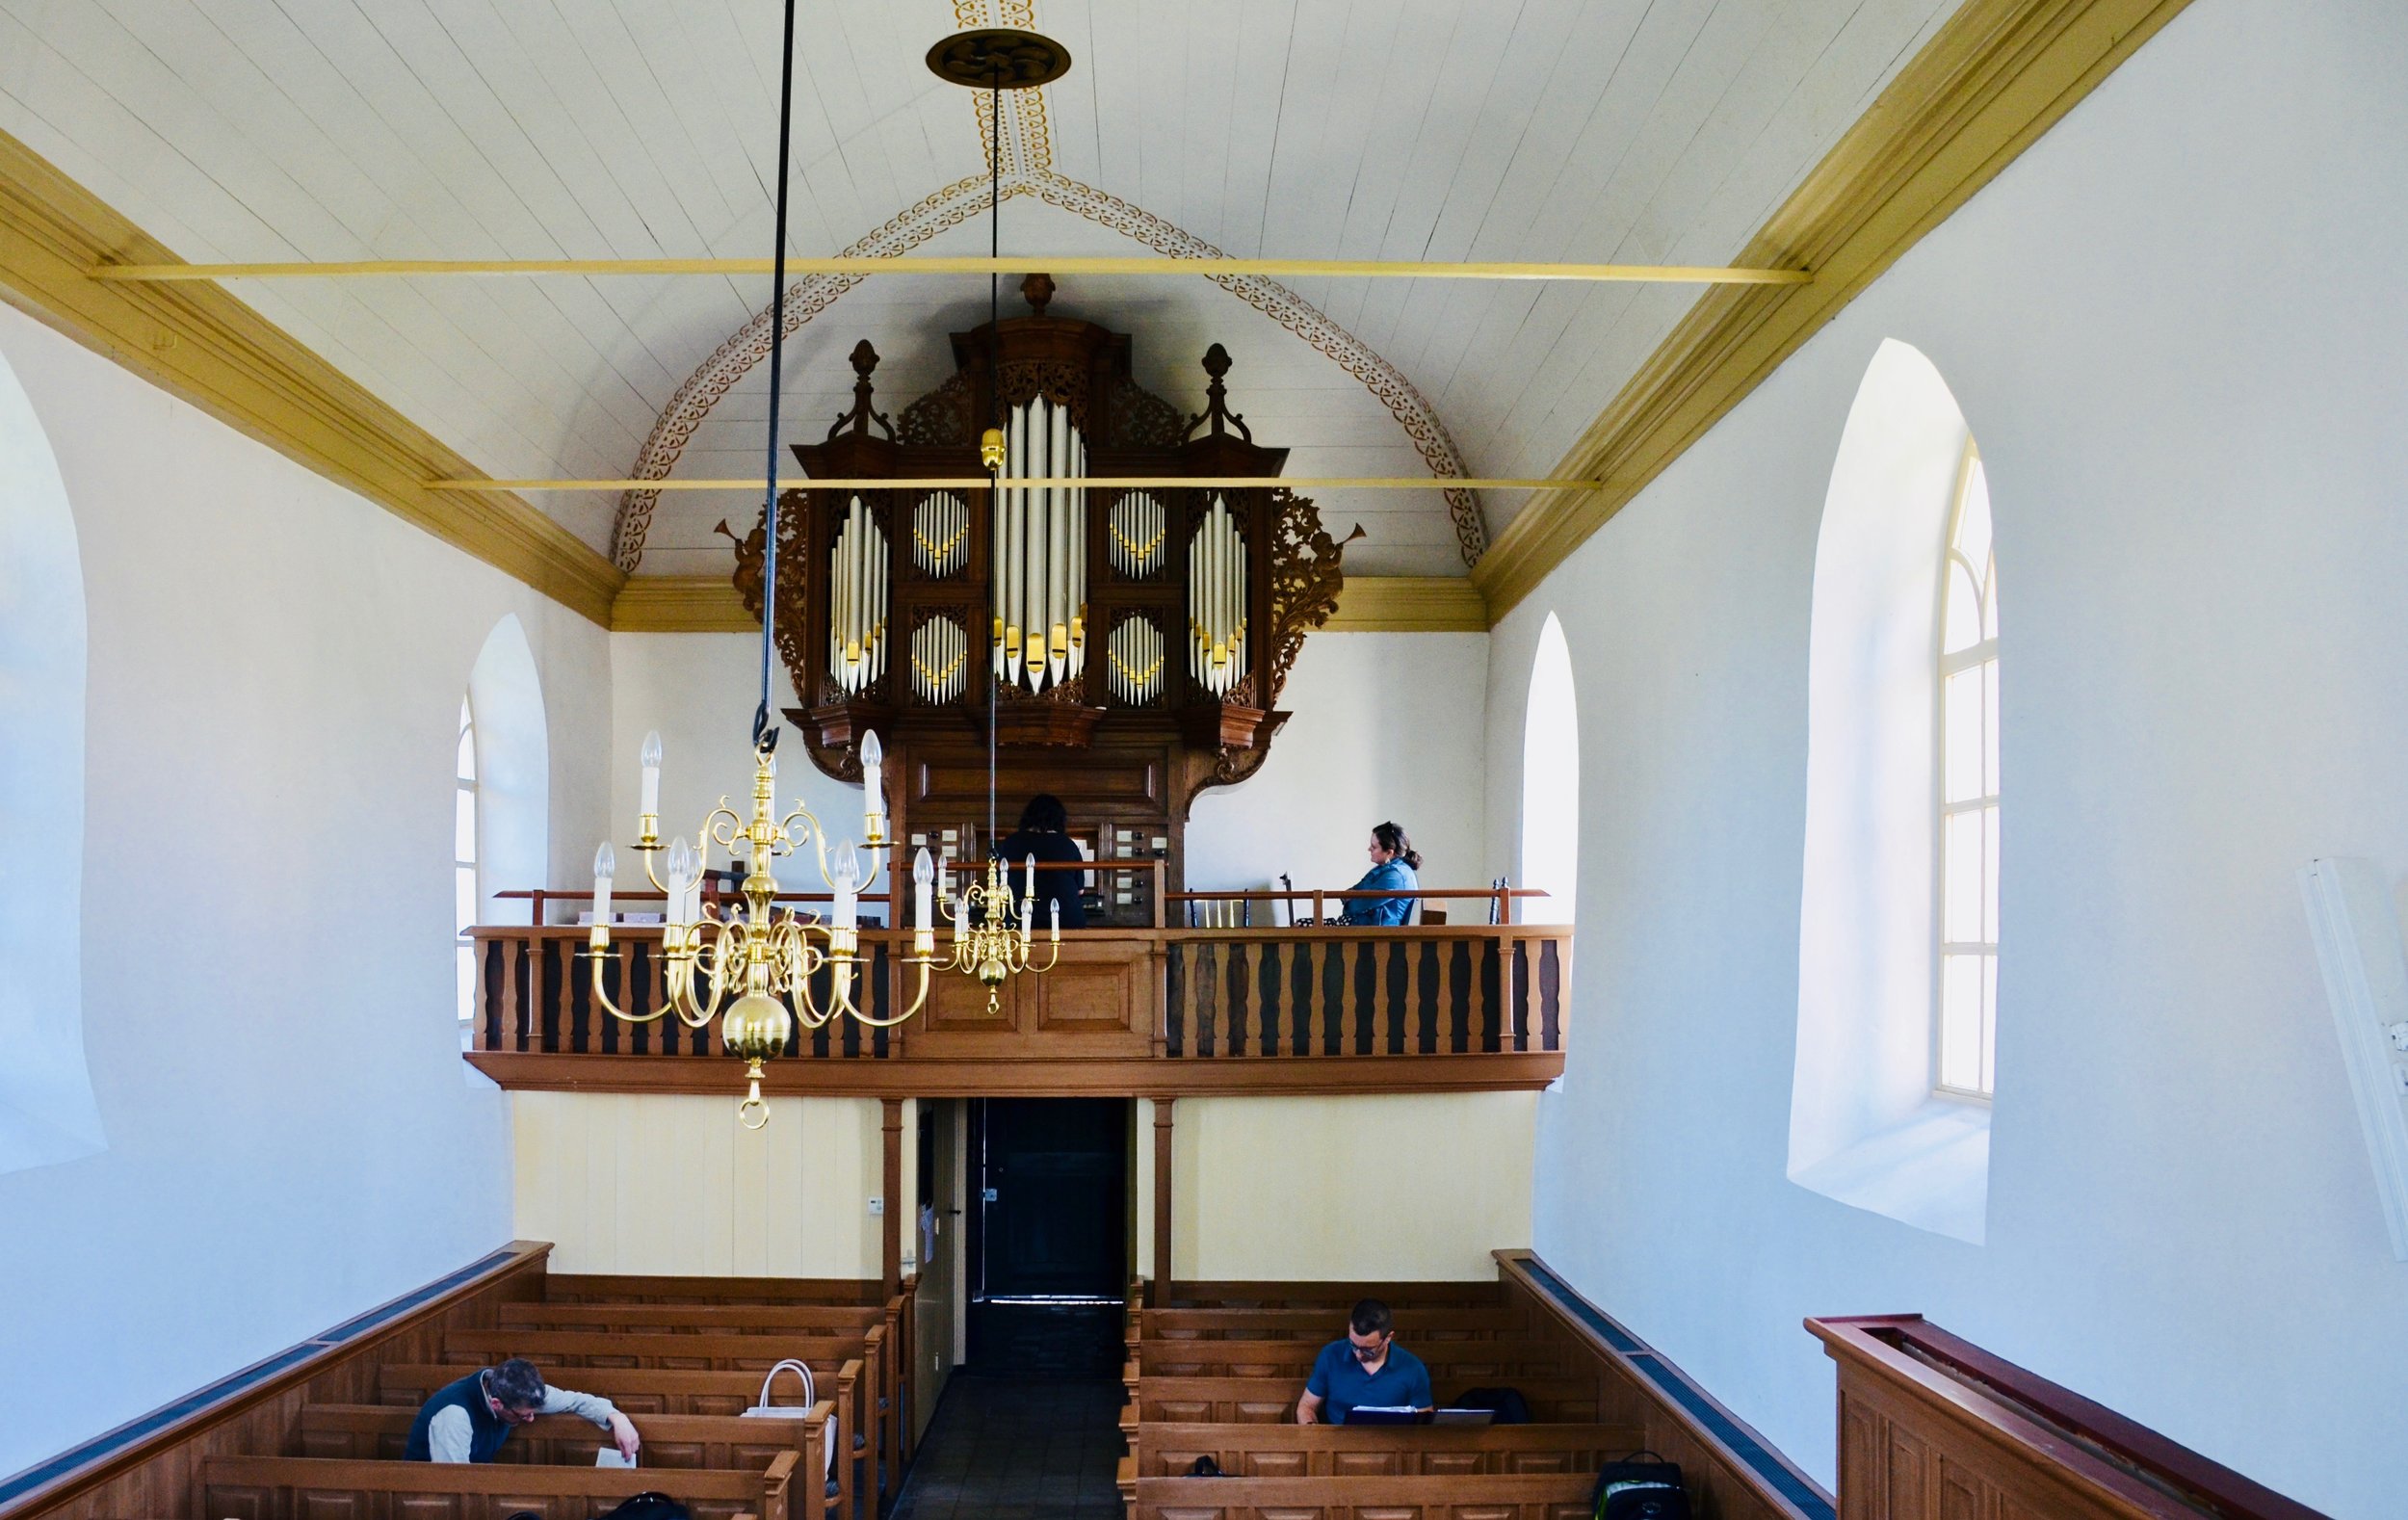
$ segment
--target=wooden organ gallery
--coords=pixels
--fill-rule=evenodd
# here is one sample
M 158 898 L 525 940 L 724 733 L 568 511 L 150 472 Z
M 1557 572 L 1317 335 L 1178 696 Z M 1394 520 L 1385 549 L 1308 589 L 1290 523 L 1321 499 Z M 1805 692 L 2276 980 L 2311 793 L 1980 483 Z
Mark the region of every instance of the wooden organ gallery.
M 1228 354 L 1216 343 L 1200 357 L 1209 380 L 1205 411 L 1186 418 L 1132 378 L 1133 337 L 1049 311 L 1055 282 L 1038 273 L 1021 282 L 1030 312 L 951 336 L 955 375 L 891 415 L 878 407 L 870 344 L 853 348 L 854 402 L 819 443 L 793 447 L 810 478 L 939 480 L 981 475 L 980 434 L 994 417 L 1007 436 L 1001 489 L 798 487 L 780 499 L 778 650 L 806 707 L 788 713 L 826 774 L 859 781 L 861 736 L 875 730 L 885 748 L 891 832 L 957 861 L 978 859 L 986 824 L 987 727 L 992 703 L 1003 831 L 1031 794 L 1059 795 L 1092 855 L 1163 854 L 1170 889 L 1181 888 L 1184 822 L 1197 793 L 1254 774 L 1287 717 L 1277 701 L 1305 635 L 1335 611 L 1344 556 L 1310 500 L 1278 486 L 1180 486 L 1179 478 L 1266 478 L 1280 474 L 1288 451 L 1258 442 L 1227 398 Z M 762 606 L 763 528 L 739 541 L 735 581 L 756 616 Z M 1131 877 L 1095 905 L 1102 922 L 1147 923 L 1146 888 Z M 1044 484 L 1073 477 L 1129 477 L 1125 489 Z

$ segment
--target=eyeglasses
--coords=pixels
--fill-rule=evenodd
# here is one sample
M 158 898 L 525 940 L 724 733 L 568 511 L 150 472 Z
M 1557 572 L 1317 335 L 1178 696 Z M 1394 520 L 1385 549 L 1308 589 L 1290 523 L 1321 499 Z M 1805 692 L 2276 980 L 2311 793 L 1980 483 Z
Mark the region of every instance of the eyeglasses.
M 1367 1346 L 1349 1338 L 1349 1350 L 1359 1362 L 1367 1362 L 1382 1356 L 1389 1346 L 1392 1336 L 1383 1333 L 1374 1344 Z

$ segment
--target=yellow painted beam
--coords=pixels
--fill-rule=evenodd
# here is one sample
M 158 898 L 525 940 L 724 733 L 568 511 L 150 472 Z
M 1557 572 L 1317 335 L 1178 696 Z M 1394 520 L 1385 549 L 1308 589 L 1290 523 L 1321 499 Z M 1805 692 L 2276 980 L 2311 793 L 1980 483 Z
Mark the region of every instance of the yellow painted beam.
M 1588 491 L 1604 485 L 1603 481 L 1582 480 L 1441 477 L 1437 476 L 1329 478 L 1261 476 L 1191 477 L 1173 476 L 1108 477 L 1082 476 L 1013 479 L 1013 486 L 1084 487 L 1112 489 L 1198 487 L 1225 488 L 1396 489 L 1520 489 L 1539 491 Z M 447 492 L 765 490 L 765 478 L 671 478 L 652 480 L 626 478 L 563 479 L 475 479 L 429 481 L 429 490 Z M 963 477 L 863 478 L 781 478 L 781 487 L 831 489 L 985 489 L 990 483 L 983 475 Z
M 1335 633 L 1399 632 L 1483 632 L 1489 625 L 1485 602 L 1477 587 L 1464 577 L 1346 576 L 1335 613 L 1319 632 Z
M 1016 256 L 789 257 L 784 265 L 787 275 L 1019 275 L 1034 271 L 1076 276 L 1334 277 L 1781 285 L 1808 284 L 1815 276 L 1806 269 L 1495 261 L 1413 261 L 1145 256 Z M 449 259 L 229 262 L 209 264 L 108 262 L 91 268 L 92 278 L 106 282 L 165 282 L 250 278 L 701 275 L 771 275 L 774 266 L 768 257 L 710 258 L 495 260 Z
M 623 575 L 602 556 L 526 501 L 502 491 L 470 495 L 434 493 L 430 480 L 472 476 L 472 463 L 222 287 L 95 282 L 86 275 L 101 259 L 164 260 L 172 256 L 164 246 L 15 139 L 0 132 L 0 299 L 239 431 L 584 615 L 605 624 Z
M 1538 497 L 1512 518 L 1472 572 L 1493 616 L 1500 618 L 1897 260 L 1994 177 L 2186 6 L 2188 0 L 1966 0 L 1741 251 L 1741 263 L 1791 263 L 1814 269 L 1814 283 L 1787 288 L 1721 288 L 1707 291 L 1557 463 L 1556 475 L 1603 483 L 1587 490 Z

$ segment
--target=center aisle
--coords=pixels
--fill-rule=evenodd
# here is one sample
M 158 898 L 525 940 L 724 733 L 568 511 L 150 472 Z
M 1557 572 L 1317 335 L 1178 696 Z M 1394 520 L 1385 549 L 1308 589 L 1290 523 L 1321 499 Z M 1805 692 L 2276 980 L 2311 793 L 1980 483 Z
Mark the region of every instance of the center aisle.
M 1058 1381 L 963 1376 L 951 1379 L 888 1520 L 1121 1520 L 1124 1510 L 1114 1479 L 1122 1446 L 1118 1419 L 1125 1390 L 1119 1381 Z

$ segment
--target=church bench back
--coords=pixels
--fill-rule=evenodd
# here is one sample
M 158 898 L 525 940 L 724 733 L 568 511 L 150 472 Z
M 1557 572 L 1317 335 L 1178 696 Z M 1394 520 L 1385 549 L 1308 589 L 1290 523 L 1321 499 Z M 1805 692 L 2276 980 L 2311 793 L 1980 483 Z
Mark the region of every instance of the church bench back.
M 1124 1406 L 1121 1423 L 1124 1432 L 1139 1431 L 1157 1422 L 1202 1424 L 1290 1424 L 1305 1383 L 1301 1375 L 1293 1378 L 1146 1376 L 1136 1379 L 1131 1402 Z M 1591 1424 L 1599 1422 L 1598 1389 L 1594 1377 L 1517 1378 L 1511 1385 L 1524 1394 L 1535 1422 Z M 1442 1396 L 1457 1391 L 1441 1387 Z M 1610 1418 L 1605 1423 L 1625 1423 Z
M 1588 1473 L 1643 1446 L 1643 1430 L 1632 1426 L 1546 1424 L 1478 1427 L 1348 1428 L 1340 1426 L 1226 1425 L 1149 1422 L 1139 1425 L 1136 1478 L 1186 1477 L 1198 1457 L 1211 1454 L 1225 1476 L 1253 1478 L 1461 1476 L 1471 1474 Z
M 616 1469 L 503 1464 L 459 1464 L 240 1456 L 205 1458 L 195 1474 L 191 1514 L 216 1520 L 494 1520 L 524 1509 L 550 1520 L 586 1520 L 637 1493 L 654 1489 L 675 1497 L 696 1520 L 732 1520 L 746 1513 L 763 1520 L 800 1520 L 802 1509 L 788 1507 L 796 1496 L 798 1454 L 783 1452 L 761 1473 L 700 1469 Z
M 1328 1282 L 1242 1280 L 1197 1280 L 1156 1284 L 1153 1304 L 1159 1308 L 1329 1308 L 1340 1316 L 1362 1298 L 1377 1298 L 1392 1308 L 1498 1307 L 1504 1304 L 1501 1284 L 1495 1280 L 1469 1281 Z
M 1347 1334 L 1346 1308 L 1139 1309 L 1132 1315 L 1131 1338 L 1150 1340 L 1213 1339 L 1270 1340 L 1294 1339 L 1324 1344 Z M 1506 1309 L 1452 1307 L 1402 1309 L 1394 1312 L 1394 1328 L 1399 1337 L 1413 1345 L 1431 1340 L 1499 1339 L 1526 1336 L 1531 1324 L 1526 1314 Z
M 1283 1520 L 1306 1514 L 1317 1520 L 1589 1520 L 1592 1475 L 1573 1473 L 1555 1475 L 1481 1475 L 1450 1477 L 1226 1478 L 1141 1478 L 1137 1481 L 1133 1520 Z
M 878 1279 L 805 1278 L 642 1274 L 585 1274 L 553 1272 L 545 1277 L 545 1302 L 826 1304 L 833 1305 L 881 1305 L 888 1299 Z
M 828 1472 L 824 1444 L 835 1405 L 824 1399 L 802 1418 L 759 1419 L 647 1414 L 634 1420 L 642 1438 L 641 1466 L 653 1470 L 715 1469 L 766 1472 L 782 1453 L 794 1453 L 798 1474 Z M 416 1411 L 400 1405 L 315 1405 L 301 1411 L 295 1455 L 328 1459 L 401 1460 Z M 513 1431 L 494 1460 L 502 1464 L 593 1467 L 596 1452 L 609 1441 L 605 1432 L 584 1420 L 564 1415 L 543 1417 Z M 797 1481 L 798 1520 L 822 1520 L 829 1507 L 823 1488 Z
M 788 1331 L 757 1335 L 739 1334 L 516 1329 L 466 1330 L 445 1335 L 445 1359 L 474 1365 L 491 1365 L 509 1356 L 524 1356 L 542 1368 L 628 1367 L 681 1367 L 707 1370 L 766 1372 L 775 1361 L 790 1358 L 810 1362 L 857 1355 L 870 1364 L 884 1343 L 884 1326 L 834 1332 Z
M 1277 1376 L 1302 1378 L 1309 1374 L 1324 1343 L 1306 1340 L 1186 1339 L 1173 1341 L 1146 1340 L 1139 1345 L 1139 1370 L 1144 1376 Z M 1426 1364 L 1434 1384 L 1452 1381 L 1497 1382 L 1520 1376 L 1557 1373 L 1569 1365 L 1565 1347 L 1554 1341 L 1492 1339 L 1399 1342 Z
M 498 1324 L 511 1328 L 563 1330 L 664 1331 L 720 1334 L 770 1334 L 796 1331 L 823 1333 L 857 1332 L 885 1323 L 885 1309 L 876 1305 L 766 1304 L 642 1304 L 598 1302 L 515 1303 L 498 1306 Z

